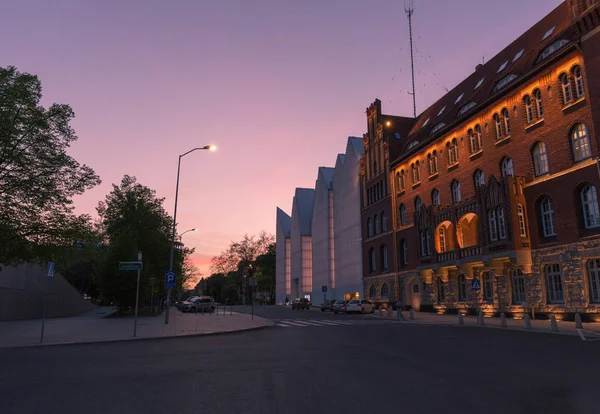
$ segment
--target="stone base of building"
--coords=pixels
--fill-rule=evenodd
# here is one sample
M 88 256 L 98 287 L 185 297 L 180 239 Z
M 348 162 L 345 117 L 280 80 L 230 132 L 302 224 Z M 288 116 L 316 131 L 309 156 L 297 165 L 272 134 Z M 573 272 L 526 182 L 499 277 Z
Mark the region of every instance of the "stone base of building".
M 493 316 L 503 313 L 508 317 L 522 318 L 527 313 L 533 318 L 544 319 L 553 315 L 560 320 L 574 320 L 575 314 L 579 312 L 584 322 L 600 322 L 600 237 L 567 245 L 553 246 L 533 250 L 531 273 L 524 273 L 524 269 L 508 262 L 497 268 L 475 268 L 471 277 L 451 269 L 443 279 L 434 276 L 431 280 L 420 279 L 422 287 L 421 303 L 418 310 L 441 313 L 455 313 L 476 314 L 479 310 L 487 316 Z M 474 289 L 473 279 L 479 279 L 480 290 Z
M 396 276 L 393 272 L 388 274 L 376 275 L 363 278 L 363 298 L 367 299 L 374 303 L 377 306 L 384 304 L 395 304 L 398 299 L 398 293 Z M 387 285 L 387 291 L 384 286 Z

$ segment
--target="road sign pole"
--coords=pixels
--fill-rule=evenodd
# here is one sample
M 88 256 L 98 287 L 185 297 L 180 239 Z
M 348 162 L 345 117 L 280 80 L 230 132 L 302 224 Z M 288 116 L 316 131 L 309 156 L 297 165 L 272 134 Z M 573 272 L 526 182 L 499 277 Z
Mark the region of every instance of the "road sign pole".
M 137 331 L 137 319 L 138 315 L 139 297 L 140 276 L 141 270 L 138 269 L 137 274 L 136 296 L 135 310 L 134 323 L 134 327 L 133 336 L 136 337 Z M 138 261 L 141 262 L 142 260 L 142 253 L 138 251 Z
M 251 295 L 252 313 L 252 321 L 254 318 L 254 286 L 252 283 L 251 288 Z

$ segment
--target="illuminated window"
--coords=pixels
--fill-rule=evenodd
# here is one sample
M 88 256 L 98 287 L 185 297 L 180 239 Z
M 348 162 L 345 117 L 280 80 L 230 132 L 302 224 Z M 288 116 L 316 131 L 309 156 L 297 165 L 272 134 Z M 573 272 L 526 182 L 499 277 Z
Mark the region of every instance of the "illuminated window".
M 456 165 L 454 164 L 458 163 L 458 143 L 456 138 L 446 144 L 447 148 L 448 160 L 448 166 Z
M 534 99 L 535 99 L 537 116 L 538 118 L 542 118 L 544 115 L 544 109 L 543 105 L 541 92 L 540 89 L 535 89 L 533 93 Z
M 420 181 L 420 170 L 419 161 L 417 161 L 411 165 L 412 171 L 412 179 L 413 185 L 418 184 Z
M 575 89 L 577 98 L 580 98 L 584 96 L 584 88 L 583 79 L 580 67 L 579 66 L 575 66 L 572 71 L 575 84 Z
M 500 140 L 502 137 L 502 126 L 500 118 L 500 117 L 497 113 L 493 115 L 494 126 L 496 134 L 496 140 Z
M 587 128 L 584 124 L 580 123 L 575 126 L 572 130 L 571 135 L 571 140 L 574 159 L 577 162 L 587 158 L 591 157 L 591 150 L 589 137 Z
M 527 123 L 532 123 L 534 120 L 533 108 L 530 96 L 526 95 L 523 100 L 524 101 L 526 118 Z
M 510 124 L 509 113 L 507 108 L 503 108 L 501 112 L 504 123 L 504 132 L 506 136 L 510 136 Z
M 432 153 L 428 154 L 428 166 L 429 174 L 430 176 L 436 174 L 438 171 L 437 155 L 437 151 L 434 150 Z
M 562 92 L 563 104 L 566 105 L 572 102 L 573 98 L 571 84 L 570 80 L 566 73 L 562 73 L 559 78 L 561 86 Z
M 401 191 L 405 190 L 405 174 L 404 170 L 401 170 L 397 175 L 397 179 L 399 191 Z
M 549 173 L 549 166 L 547 150 L 545 142 L 538 142 L 534 147 L 532 153 L 533 160 L 534 166 L 534 171 L 536 176 L 540 176 Z

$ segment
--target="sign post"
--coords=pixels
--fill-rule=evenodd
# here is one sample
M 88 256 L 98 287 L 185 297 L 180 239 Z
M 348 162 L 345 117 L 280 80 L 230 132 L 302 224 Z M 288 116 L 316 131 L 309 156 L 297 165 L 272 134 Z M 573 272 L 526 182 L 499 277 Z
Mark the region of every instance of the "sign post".
M 471 285 L 472 291 L 476 293 L 477 297 L 476 301 L 477 307 L 477 314 L 479 315 L 480 310 L 479 299 L 479 292 L 481 289 L 480 279 L 475 278 L 471 280 Z
M 133 336 L 136 337 L 137 331 L 137 319 L 138 315 L 139 299 L 139 294 L 140 278 L 142 258 L 142 252 L 138 252 L 138 256 L 137 257 L 139 264 L 140 262 L 140 266 L 137 270 L 137 276 L 136 297 L 135 309 L 134 326 L 134 331 Z
M 322 288 L 322 292 L 324 297 L 323 301 L 325 302 L 327 298 L 327 285 L 323 285 Z
M 48 283 L 54 276 L 55 264 L 52 262 L 48 262 L 46 275 L 48 280 L 45 284 L 44 294 L 44 298 L 43 315 L 41 331 L 40 342 L 41 343 L 43 342 L 46 316 L 47 310 L 48 287 Z

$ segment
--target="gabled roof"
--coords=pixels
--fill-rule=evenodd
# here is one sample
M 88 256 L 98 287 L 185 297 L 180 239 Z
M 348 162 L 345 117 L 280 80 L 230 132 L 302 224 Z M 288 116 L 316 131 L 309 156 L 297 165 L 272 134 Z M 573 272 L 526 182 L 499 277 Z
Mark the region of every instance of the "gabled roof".
M 318 178 L 322 178 L 325 183 L 327 184 L 327 188 L 330 189 L 332 188 L 332 182 L 335 169 L 331 167 L 319 167 L 318 174 Z
M 350 146 L 353 150 L 359 159 L 362 154 L 364 154 L 364 143 L 362 138 L 356 137 L 351 137 L 348 137 L 347 150 Z M 348 151 L 346 151 L 346 156 L 348 153 Z
M 277 224 L 278 228 L 280 226 L 285 237 L 290 237 L 291 223 L 291 217 L 281 209 L 277 206 L 277 212 L 276 216 Z
M 518 82 L 527 78 L 528 74 L 541 69 L 551 56 L 556 55 L 559 50 L 564 50 L 577 39 L 576 29 L 571 26 L 567 2 L 562 2 L 560 5 L 485 64 L 477 65 L 476 71 L 418 116 L 416 122 L 402 142 L 395 157 L 390 156 L 394 163 L 405 156 L 416 151 L 426 143 L 432 141 L 446 132 L 509 91 Z M 544 58 L 540 55 L 552 45 L 559 46 Z M 414 140 L 418 143 L 411 152 L 407 148 Z M 566 42 L 555 43 L 561 40 Z
M 296 188 L 295 192 L 294 201 L 293 213 L 296 212 L 298 216 L 300 231 L 300 235 L 309 236 L 311 235 L 311 225 L 315 192 L 315 189 L 303 188 Z

